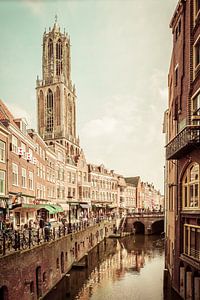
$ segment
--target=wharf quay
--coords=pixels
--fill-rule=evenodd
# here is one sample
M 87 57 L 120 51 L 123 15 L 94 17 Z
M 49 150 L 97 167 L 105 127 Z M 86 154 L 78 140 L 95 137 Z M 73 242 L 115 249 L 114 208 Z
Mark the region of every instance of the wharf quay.
M 43 239 L 38 239 L 36 244 L 33 243 L 29 235 L 28 243 L 26 248 L 22 247 L 19 236 L 15 235 L 15 245 L 17 245 L 14 250 L 7 248 L 6 239 L 3 240 L 3 249 L 1 249 L 0 264 L 1 267 L 0 272 L 0 299 L 5 300 L 30 300 L 43 299 L 58 282 L 64 277 L 69 281 L 69 275 L 68 273 L 73 266 L 79 266 L 79 261 L 85 258 L 85 264 L 87 267 L 87 257 L 89 252 L 101 242 L 110 236 L 113 232 L 113 227 L 115 224 L 115 220 L 102 220 L 97 223 L 94 222 L 85 227 L 81 227 L 74 228 L 73 232 L 69 233 L 64 230 L 59 229 L 50 236 Z

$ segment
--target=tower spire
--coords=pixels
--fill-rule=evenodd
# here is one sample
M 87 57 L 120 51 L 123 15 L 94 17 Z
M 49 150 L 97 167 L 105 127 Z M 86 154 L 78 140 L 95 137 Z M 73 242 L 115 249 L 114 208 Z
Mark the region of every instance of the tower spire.
M 58 17 L 56 13 L 55 16 L 55 23 L 57 23 Z

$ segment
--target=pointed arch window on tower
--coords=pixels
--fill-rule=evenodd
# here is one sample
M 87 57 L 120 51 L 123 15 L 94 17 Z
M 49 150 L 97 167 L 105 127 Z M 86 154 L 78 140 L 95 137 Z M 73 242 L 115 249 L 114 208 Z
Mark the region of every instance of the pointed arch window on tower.
M 38 104 L 39 112 L 40 122 L 40 126 L 43 127 L 44 125 L 44 95 L 42 90 L 40 90 L 39 97 L 39 104 L 38 102 L 39 106 Z
M 49 89 L 47 94 L 46 111 L 46 131 L 48 132 L 52 132 L 53 130 L 53 122 L 54 124 L 53 115 L 53 94 L 51 90 Z
M 58 86 L 57 85 L 55 96 L 56 113 L 57 125 L 60 125 L 60 90 Z
M 60 39 L 59 39 L 56 45 L 56 59 L 60 59 L 61 61 L 62 57 L 62 44 Z
M 68 132 L 71 136 L 72 134 L 72 105 L 70 102 L 68 112 Z
M 62 71 L 62 44 L 60 38 L 56 44 L 56 75 L 59 75 L 57 76 L 61 75 Z
M 53 57 L 53 43 L 52 39 L 49 39 L 48 44 L 48 58 L 50 61 Z

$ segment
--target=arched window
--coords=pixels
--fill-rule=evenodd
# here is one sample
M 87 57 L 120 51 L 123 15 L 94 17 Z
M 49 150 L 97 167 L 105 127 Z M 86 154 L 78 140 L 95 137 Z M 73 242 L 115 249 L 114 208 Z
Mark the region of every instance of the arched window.
M 62 44 L 60 39 L 59 39 L 56 45 L 56 59 L 60 59 L 61 61 L 62 57 Z
M 43 127 L 44 127 L 44 95 L 42 90 L 40 90 L 39 97 L 38 105 L 39 113 L 40 126 Z
M 46 111 L 46 128 L 47 132 L 52 132 L 53 130 L 53 94 L 51 90 L 49 89 L 47 94 Z
M 60 125 L 60 91 L 59 87 L 56 88 L 55 99 L 56 111 L 57 125 Z
M 49 39 L 48 44 L 48 60 L 52 60 L 50 59 L 53 58 L 53 43 L 52 39 Z
M 199 164 L 197 163 L 193 163 L 193 164 L 189 166 L 185 172 L 185 173 L 182 180 L 182 201 L 183 209 L 187 209 L 192 208 L 192 209 L 197 208 L 199 208 L 200 205 L 199 200 L 199 186 L 200 188 L 199 181 Z
M 59 75 L 57 76 L 61 75 L 62 71 L 62 44 L 60 38 L 56 44 L 56 75 Z

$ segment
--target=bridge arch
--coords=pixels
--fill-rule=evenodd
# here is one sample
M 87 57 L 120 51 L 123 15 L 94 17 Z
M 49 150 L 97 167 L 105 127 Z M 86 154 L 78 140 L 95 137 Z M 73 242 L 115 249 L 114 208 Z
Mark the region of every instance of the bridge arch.
M 0 299 L 4 300 L 8 300 L 8 290 L 7 286 L 1 286 L 0 289 Z
M 151 228 L 152 234 L 156 234 L 164 232 L 164 220 L 158 220 L 154 222 L 153 222 L 151 226 Z
M 135 229 L 135 234 L 144 234 L 145 232 L 145 225 L 140 221 L 136 221 L 134 222 L 133 223 L 133 229 Z

